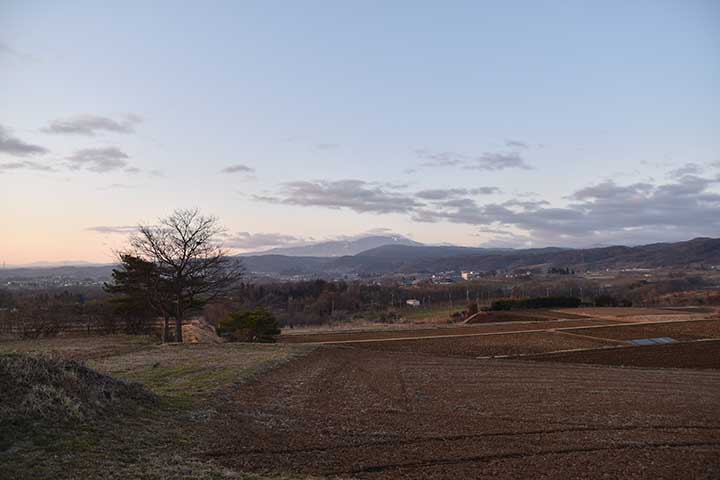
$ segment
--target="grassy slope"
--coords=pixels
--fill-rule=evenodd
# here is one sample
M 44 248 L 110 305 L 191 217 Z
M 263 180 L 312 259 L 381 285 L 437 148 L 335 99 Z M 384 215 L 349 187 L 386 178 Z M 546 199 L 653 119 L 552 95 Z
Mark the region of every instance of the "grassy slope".
M 255 479 L 260 477 L 231 471 L 195 457 L 203 448 L 198 432 L 206 421 L 227 406 L 223 401 L 223 393 L 273 367 L 309 351 L 306 346 L 234 344 L 161 346 L 139 337 L 114 336 L 108 337 L 0 342 L 0 354 L 12 352 L 40 353 L 87 361 L 88 366 L 117 377 L 142 383 L 161 398 L 160 407 L 88 422 L 77 422 L 53 428 L 42 428 L 4 452 L 0 452 L 0 478 L 35 479 L 47 478 L 120 479 L 131 478 L 154 479 L 198 478 L 202 479 L 239 478 Z

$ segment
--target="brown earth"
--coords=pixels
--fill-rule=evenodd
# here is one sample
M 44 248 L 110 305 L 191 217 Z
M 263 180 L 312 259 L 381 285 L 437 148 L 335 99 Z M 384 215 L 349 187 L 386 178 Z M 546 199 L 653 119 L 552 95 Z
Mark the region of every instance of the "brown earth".
M 663 337 L 670 337 L 676 340 L 689 340 L 709 338 L 720 338 L 720 319 L 709 319 L 696 321 L 664 323 L 642 325 L 622 325 L 606 327 L 571 329 L 571 333 L 580 334 L 609 339 L 626 340 Z
M 570 309 L 559 309 L 557 311 L 563 314 L 573 314 L 591 317 L 621 317 L 636 316 L 640 315 L 644 316 L 653 315 L 665 315 L 672 314 L 674 310 L 664 309 L 660 309 L 633 307 L 580 307 L 582 308 Z
M 532 321 L 554 320 L 561 319 L 578 319 L 587 318 L 587 316 L 571 313 L 571 310 L 558 311 L 542 309 L 526 309 L 528 310 L 496 311 L 482 312 L 467 323 L 472 324 L 494 322 Z
M 647 346 L 621 347 L 609 349 L 569 352 L 552 353 L 538 356 L 529 356 L 524 358 L 538 361 L 572 363 L 660 368 L 720 369 L 720 340 L 709 340 L 684 343 Z M 718 397 L 718 405 L 720 408 L 720 397 Z
M 298 335 L 282 335 L 277 339 L 281 343 L 306 343 L 337 342 L 365 340 L 442 336 L 456 336 L 489 333 L 512 332 L 531 330 L 542 330 L 554 328 L 577 327 L 614 324 L 614 322 L 606 320 L 598 320 L 586 319 L 584 320 L 553 320 L 549 321 L 466 325 L 441 328 L 433 328 L 355 332 L 341 332 Z
M 322 347 L 309 355 L 277 369 L 255 383 L 238 388 L 225 399 L 233 405 L 221 418 L 212 419 L 204 426 L 206 447 L 203 457 L 241 471 L 263 472 L 274 471 L 345 478 L 434 479 L 480 478 L 485 479 L 545 478 L 602 479 L 711 479 L 720 478 L 720 371 L 628 369 L 534 362 L 440 357 L 342 347 Z
M 593 339 L 550 332 L 537 332 L 533 333 L 516 333 L 504 335 L 488 335 L 451 338 L 453 337 L 410 340 L 353 343 L 343 344 L 350 346 L 376 351 L 418 353 L 451 356 L 468 356 L 473 357 L 511 355 L 550 352 L 559 350 L 593 348 L 617 345 L 616 343 L 597 339 Z

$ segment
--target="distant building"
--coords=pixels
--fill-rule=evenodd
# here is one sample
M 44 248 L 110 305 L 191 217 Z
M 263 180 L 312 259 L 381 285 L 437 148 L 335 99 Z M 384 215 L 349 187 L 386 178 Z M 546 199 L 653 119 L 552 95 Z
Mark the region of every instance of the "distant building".
M 415 299 L 408 299 L 407 301 L 406 299 L 406 304 L 411 306 L 414 307 L 418 307 L 422 304 L 421 303 L 419 300 Z
M 461 278 L 466 281 L 472 280 L 478 277 L 480 275 L 476 272 L 470 271 L 462 271 L 461 274 Z

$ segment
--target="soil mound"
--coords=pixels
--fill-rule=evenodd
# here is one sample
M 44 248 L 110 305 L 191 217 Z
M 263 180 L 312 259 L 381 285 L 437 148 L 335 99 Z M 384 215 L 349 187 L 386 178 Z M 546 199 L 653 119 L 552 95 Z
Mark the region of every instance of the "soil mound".
M 223 343 L 223 339 L 217 335 L 215 327 L 207 322 L 203 319 L 194 319 L 183 325 L 183 340 L 188 343 Z
M 0 423 L 28 420 L 33 421 L 53 420 L 64 421 L 97 417 L 156 403 L 156 397 L 139 384 L 123 381 L 98 372 L 80 363 L 48 357 L 19 354 L 0 355 Z

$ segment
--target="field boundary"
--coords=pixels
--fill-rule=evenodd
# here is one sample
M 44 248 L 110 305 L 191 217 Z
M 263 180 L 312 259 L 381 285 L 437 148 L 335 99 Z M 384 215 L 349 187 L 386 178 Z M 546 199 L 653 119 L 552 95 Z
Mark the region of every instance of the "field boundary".
M 474 358 L 483 360 L 498 359 L 506 360 L 521 359 L 532 359 L 530 357 L 544 357 L 553 356 L 558 354 L 582 352 L 605 351 L 612 350 L 650 348 L 660 346 L 698 343 L 709 342 L 716 342 L 720 339 L 713 338 L 707 339 L 699 339 L 683 341 L 679 341 L 671 344 L 655 345 L 641 346 L 630 344 L 611 346 L 606 346 L 590 348 L 582 348 L 558 350 L 549 352 L 521 354 L 516 354 L 489 356 L 480 356 Z M 614 365 L 602 365 L 606 367 L 611 367 Z M 635 367 L 638 368 L 647 368 L 645 367 Z M 578 365 L 585 365 L 580 363 Z
M 648 321 L 620 323 L 615 323 L 577 327 L 562 327 L 539 329 L 520 330 L 508 332 L 489 332 L 457 334 L 432 335 L 388 338 L 335 340 L 316 342 L 298 342 L 298 344 L 306 343 L 310 343 L 318 345 L 343 344 L 349 344 L 398 341 L 421 340 L 448 338 L 460 338 L 486 336 L 508 335 L 530 333 L 543 333 L 562 332 L 574 330 L 613 327 L 618 327 L 644 325 L 686 323 L 713 320 L 718 320 L 713 318 L 705 318 L 701 319 L 673 320 L 665 320 L 654 322 Z M 594 337 L 588 336 L 589 338 L 606 340 L 600 337 Z M 617 341 L 617 339 L 608 339 L 611 341 Z

